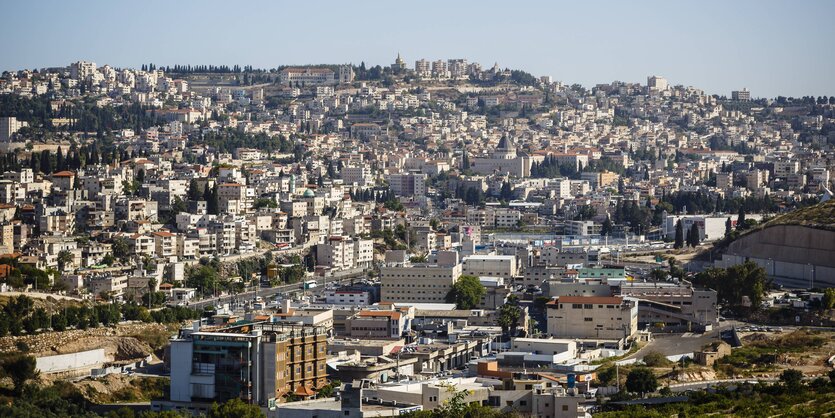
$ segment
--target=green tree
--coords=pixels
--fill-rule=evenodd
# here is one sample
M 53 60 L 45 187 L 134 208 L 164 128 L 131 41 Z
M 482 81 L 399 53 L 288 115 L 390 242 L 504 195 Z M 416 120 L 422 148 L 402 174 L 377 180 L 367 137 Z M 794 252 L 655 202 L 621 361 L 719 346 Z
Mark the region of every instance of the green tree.
M 737 221 L 737 230 L 741 231 L 745 229 L 746 225 L 746 217 L 745 219 L 746 214 L 745 211 L 744 206 L 740 205 L 739 210 Z
M 220 276 L 215 268 L 209 265 L 204 265 L 191 270 L 186 282 L 187 286 L 198 289 L 203 295 L 209 295 L 213 293 L 220 281 Z
M 828 288 L 824 290 L 824 295 L 822 301 L 822 307 L 825 309 L 830 309 L 835 308 L 835 288 Z
M 122 237 L 118 237 L 113 240 L 111 249 L 113 256 L 117 258 L 121 261 L 126 262 L 131 253 L 130 245 L 127 239 Z
M 472 309 L 478 306 L 486 292 L 486 290 L 477 277 L 469 275 L 462 275 L 455 282 L 446 297 L 447 303 L 455 303 L 457 308 L 465 310 Z
M 658 385 L 657 379 L 652 370 L 646 367 L 638 367 L 631 370 L 627 376 L 626 383 L 626 388 L 628 392 L 639 393 L 642 397 L 647 393 L 652 393 L 657 389 Z
M 207 205 L 207 212 L 210 214 L 218 214 L 219 210 L 218 183 L 216 183 L 210 190 L 207 186 L 206 190 L 208 193 L 208 197 L 204 192 L 204 197 L 206 197 Z
M 511 303 L 506 303 L 498 309 L 498 315 L 497 322 L 500 326 L 504 335 L 514 336 L 519 323 L 520 318 L 522 314 L 522 309 L 517 304 Z
M 694 248 L 699 245 L 700 241 L 700 231 L 698 225 L 695 223 L 693 223 L 690 229 L 689 233 L 690 237 L 690 242 L 689 240 L 688 245 Z
M 34 357 L 23 354 L 18 354 L 6 358 L 2 363 L 2 369 L 3 375 L 9 378 L 13 384 L 13 391 L 16 395 L 20 395 L 23 391 L 23 387 L 27 381 L 35 378 L 38 374 L 36 371 L 36 361 Z
M 768 283 L 765 270 L 751 261 L 724 269 L 720 268 L 710 268 L 696 275 L 693 279 L 693 284 L 716 290 L 718 299 L 723 305 L 736 309 L 741 308 L 745 299 L 749 300 L 753 309 L 758 309 L 768 287 Z
M 341 386 L 341 381 L 334 379 L 326 385 L 319 390 L 317 394 L 317 398 L 325 398 L 332 397 L 335 393 Z
M 651 351 L 646 354 L 642 360 L 647 367 L 660 367 L 669 366 L 672 362 L 662 354 L 656 351 Z
M 50 174 L 53 172 L 53 168 L 52 163 L 51 154 L 49 150 L 43 150 L 40 155 L 40 171 L 45 174 Z
M 676 222 L 675 229 L 675 233 L 674 248 L 679 249 L 684 246 L 684 236 L 683 227 L 680 219 Z
M 60 272 L 63 272 L 66 265 L 74 261 L 74 256 L 69 250 L 63 250 L 58 253 L 57 258 L 58 268 Z
M 604 221 L 601 227 L 601 234 L 599 235 L 606 236 L 611 235 L 613 227 L 611 219 L 608 216 Z
M 509 201 L 513 198 L 512 194 L 513 194 L 511 186 L 509 182 L 503 182 L 501 187 L 500 194 L 500 199 L 505 201 Z
M 780 381 L 784 386 L 788 390 L 792 392 L 796 392 L 802 387 L 803 374 L 800 370 L 794 369 L 787 369 L 782 372 L 779 377 Z
M 192 201 L 196 201 L 200 200 L 202 196 L 196 179 L 194 178 L 190 180 L 188 192 L 188 199 Z
M 266 417 L 257 405 L 248 404 L 240 399 L 236 398 L 219 405 L 217 403 L 213 404 L 206 418 L 264 418 Z

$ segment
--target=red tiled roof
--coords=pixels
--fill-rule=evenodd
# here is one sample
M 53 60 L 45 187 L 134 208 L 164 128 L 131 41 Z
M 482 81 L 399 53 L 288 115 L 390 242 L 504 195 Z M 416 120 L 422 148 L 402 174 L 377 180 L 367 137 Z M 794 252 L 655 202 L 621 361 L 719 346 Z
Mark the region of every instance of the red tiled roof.
M 401 313 L 396 311 L 360 311 L 358 316 L 363 317 L 389 317 L 390 319 L 399 320 L 401 316 Z
M 315 395 L 315 392 L 308 388 L 302 385 L 299 385 L 294 392 L 295 395 L 300 396 L 307 397 Z

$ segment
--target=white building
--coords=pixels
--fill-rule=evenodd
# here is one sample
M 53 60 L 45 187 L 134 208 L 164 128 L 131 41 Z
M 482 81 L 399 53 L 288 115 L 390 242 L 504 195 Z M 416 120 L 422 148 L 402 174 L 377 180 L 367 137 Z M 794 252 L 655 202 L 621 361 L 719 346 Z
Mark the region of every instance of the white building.
M 397 174 L 392 174 L 388 176 L 389 186 L 392 192 L 399 196 L 414 197 L 424 197 L 426 193 L 426 187 L 425 183 L 426 179 L 426 174 L 420 173 L 401 173 Z
M 462 265 L 462 274 L 480 277 L 501 277 L 507 280 L 511 279 L 518 274 L 516 257 L 511 255 L 473 255 L 464 258 Z

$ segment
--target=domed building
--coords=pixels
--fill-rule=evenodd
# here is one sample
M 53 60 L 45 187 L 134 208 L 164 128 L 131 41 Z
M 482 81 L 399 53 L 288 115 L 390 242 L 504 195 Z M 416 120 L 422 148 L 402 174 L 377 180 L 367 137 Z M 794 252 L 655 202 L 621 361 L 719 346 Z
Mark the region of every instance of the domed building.
M 497 173 L 520 177 L 530 177 L 531 160 L 529 156 L 525 155 L 518 155 L 515 144 L 509 137 L 503 136 L 500 140 L 495 150 L 486 158 L 473 158 L 470 167 L 473 172 L 485 175 Z
M 394 70 L 406 70 L 407 68 L 406 63 L 401 57 L 399 52 L 395 61 L 390 67 Z

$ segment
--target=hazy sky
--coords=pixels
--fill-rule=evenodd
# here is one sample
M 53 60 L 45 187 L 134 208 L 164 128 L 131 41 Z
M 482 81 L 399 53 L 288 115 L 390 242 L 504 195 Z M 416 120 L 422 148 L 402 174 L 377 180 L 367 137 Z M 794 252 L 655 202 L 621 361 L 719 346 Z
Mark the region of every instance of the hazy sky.
M 79 59 L 121 67 L 137 67 L 150 61 L 158 65 L 191 64 L 239 64 L 267 68 L 285 64 L 364 62 L 370 65 L 390 65 L 399 51 L 412 68 L 416 59 L 463 58 L 490 67 L 493 63 L 588 86 L 615 80 L 646 83 L 646 75 L 663 75 L 673 84 L 692 85 L 712 93 L 729 95 L 731 90 L 746 87 L 757 97 L 820 95 L 835 95 L 835 0 L 766 1 L 762 0 L 634 1 L 447 1 L 289 1 L 128 1 L 67 1 L 7 0 L 2 3 L 3 23 L 0 27 L 0 70 L 62 66 Z

